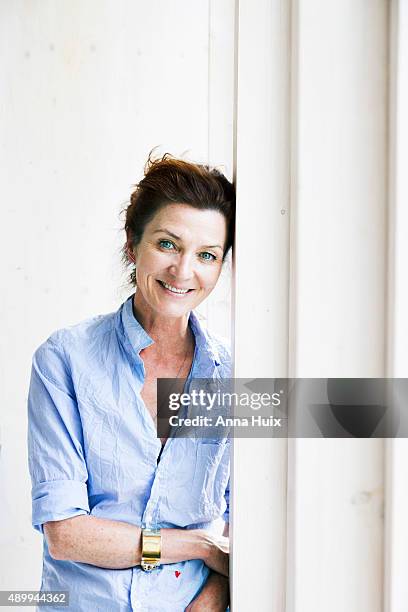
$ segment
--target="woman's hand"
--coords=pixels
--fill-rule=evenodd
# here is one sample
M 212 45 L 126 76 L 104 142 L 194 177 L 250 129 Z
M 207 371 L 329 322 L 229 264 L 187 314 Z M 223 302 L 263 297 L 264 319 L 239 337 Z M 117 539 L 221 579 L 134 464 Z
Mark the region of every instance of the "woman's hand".
M 188 606 L 184 612 L 225 612 L 229 604 L 229 582 L 227 578 L 215 572 L 211 572 L 205 584 L 199 594 Z
M 225 577 L 229 577 L 229 538 L 221 535 L 210 534 L 206 535 L 205 549 L 202 558 L 202 559 L 209 568 Z

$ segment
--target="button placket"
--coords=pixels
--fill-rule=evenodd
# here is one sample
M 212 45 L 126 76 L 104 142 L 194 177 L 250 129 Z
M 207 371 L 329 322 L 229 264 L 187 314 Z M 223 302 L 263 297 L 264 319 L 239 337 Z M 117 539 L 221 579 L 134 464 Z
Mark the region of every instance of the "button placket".
M 147 502 L 143 516 L 143 528 L 154 526 L 157 521 L 157 519 L 159 512 L 159 502 L 161 495 L 161 491 L 163 468 L 163 456 L 165 451 L 163 451 L 162 458 L 158 465 L 156 466 L 154 478 L 151 489 L 149 498 Z

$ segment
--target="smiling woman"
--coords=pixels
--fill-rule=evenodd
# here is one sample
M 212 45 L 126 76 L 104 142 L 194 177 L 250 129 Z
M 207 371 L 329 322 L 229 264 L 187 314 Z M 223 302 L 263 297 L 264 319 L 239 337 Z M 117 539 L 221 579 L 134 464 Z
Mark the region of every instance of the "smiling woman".
M 226 241 L 226 221 L 224 216 L 216 210 L 207 210 L 197 209 L 185 204 L 171 204 L 162 208 L 146 226 L 141 241 L 134 248 L 130 237 L 128 248 L 136 267 L 136 281 L 139 288 L 135 302 L 135 307 L 145 308 L 144 300 L 154 310 L 171 317 L 176 317 L 186 313 L 186 308 L 193 309 L 209 295 L 217 283 L 221 270 Z
M 137 187 L 126 210 L 124 262 L 131 267 L 130 281 L 137 289 L 114 314 L 100 315 L 52 334 L 34 354 L 29 397 L 29 458 L 33 489 L 33 526 L 45 535 L 42 590 L 64 590 L 70 593 L 69 609 L 78 612 L 94 609 L 128 612 L 143 608 L 152 612 L 225 611 L 229 602 L 228 568 L 229 562 L 229 438 L 215 442 L 197 438 L 157 438 L 157 378 L 176 378 L 175 390 L 188 391 L 192 378 L 222 378 L 231 376 L 231 358 L 227 345 L 200 325 L 194 310 L 211 292 L 218 281 L 226 255 L 233 243 L 235 196 L 233 185 L 216 169 L 166 156 L 147 162 L 144 177 Z M 214 524 L 221 516 L 226 521 L 223 536 L 217 535 Z

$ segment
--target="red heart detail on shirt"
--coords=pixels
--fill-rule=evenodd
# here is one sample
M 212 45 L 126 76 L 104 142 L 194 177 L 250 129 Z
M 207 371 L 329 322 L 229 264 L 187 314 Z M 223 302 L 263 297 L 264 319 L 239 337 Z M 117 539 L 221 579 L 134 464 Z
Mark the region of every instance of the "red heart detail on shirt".
M 175 575 L 177 579 L 180 575 L 182 573 L 179 571 L 175 571 Z

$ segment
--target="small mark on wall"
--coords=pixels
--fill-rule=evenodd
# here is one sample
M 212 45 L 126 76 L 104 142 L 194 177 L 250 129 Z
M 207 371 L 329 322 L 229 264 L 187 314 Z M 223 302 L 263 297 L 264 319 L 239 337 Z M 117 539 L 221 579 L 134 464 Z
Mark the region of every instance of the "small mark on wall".
M 366 504 L 370 501 L 372 497 L 372 493 L 368 491 L 361 491 L 353 495 L 351 499 L 351 503 L 354 505 L 361 505 Z

